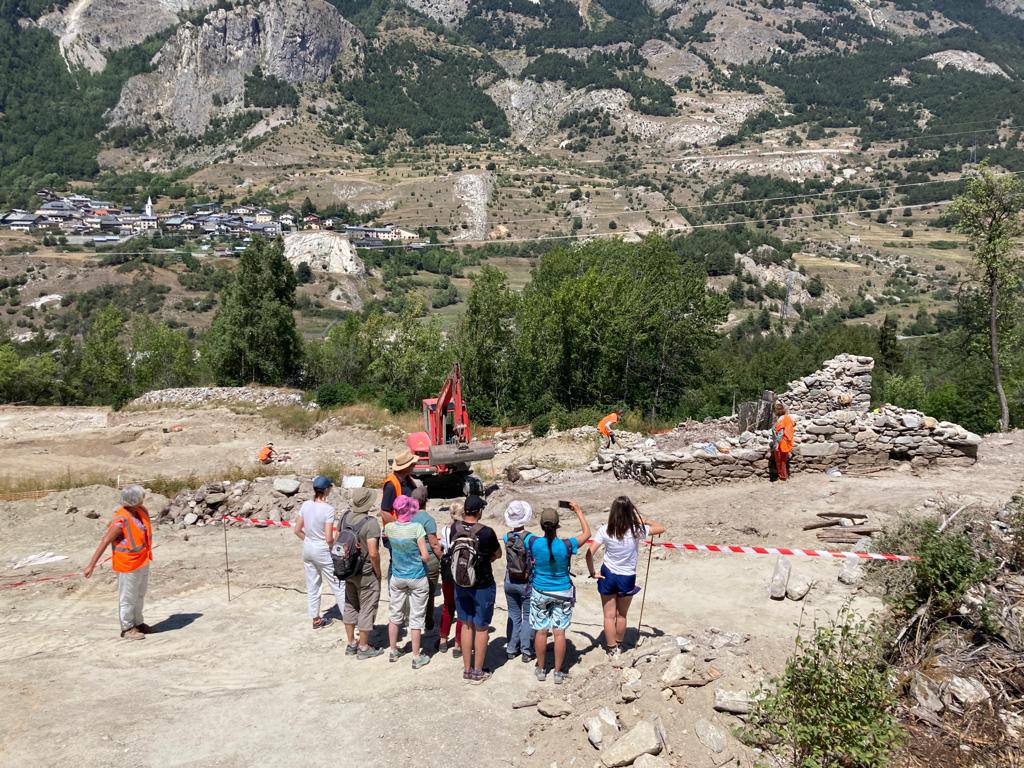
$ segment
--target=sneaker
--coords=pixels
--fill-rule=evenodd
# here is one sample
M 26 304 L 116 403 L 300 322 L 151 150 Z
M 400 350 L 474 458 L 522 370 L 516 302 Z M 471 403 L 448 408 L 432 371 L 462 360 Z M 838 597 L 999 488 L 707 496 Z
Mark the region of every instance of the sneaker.
M 448 640 L 444 638 L 439 638 L 438 645 L 437 649 L 439 653 L 446 653 L 448 649 Z
M 508 661 L 512 661 L 516 659 L 519 655 L 518 653 L 507 652 L 507 659 Z
M 470 670 L 471 677 L 469 681 L 473 684 L 479 684 L 484 682 L 489 679 L 492 675 L 491 671 L 484 669 L 486 670 Z
M 458 659 L 462 658 L 462 651 L 460 646 L 456 644 L 453 646 L 453 650 L 452 654 L 454 659 Z
M 354 656 L 358 654 L 359 650 L 359 646 L 357 642 L 346 645 L 345 650 L 345 656 Z
M 368 647 L 359 649 L 356 654 L 357 660 L 363 660 L 377 657 L 384 653 L 384 648 Z
M 389 662 L 393 663 L 398 661 L 405 653 L 404 651 L 396 648 L 389 651 Z
M 536 666 L 534 672 L 536 679 L 541 682 L 545 682 L 547 675 L 547 671 L 540 666 Z
M 560 685 L 568 678 L 568 674 L 565 672 L 555 670 L 553 677 L 554 684 Z
M 622 651 L 620 647 L 616 646 L 616 647 L 606 650 L 607 657 L 609 660 L 617 657 L 621 655 Z
M 468 682 L 474 680 L 474 671 L 470 669 L 464 669 L 463 674 L 463 680 Z
M 330 619 L 319 617 L 317 617 L 312 620 L 312 625 L 314 629 L 319 629 L 328 626 L 330 623 Z
M 145 639 L 145 634 L 136 627 L 134 627 L 121 633 L 121 637 L 127 639 L 138 640 Z
M 412 661 L 412 667 L 414 670 L 419 669 L 425 666 L 430 663 L 430 657 L 425 654 L 421 653 L 420 655 L 414 657 Z
M 535 656 L 532 654 L 523 653 L 521 659 L 525 663 L 530 663 L 535 662 Z

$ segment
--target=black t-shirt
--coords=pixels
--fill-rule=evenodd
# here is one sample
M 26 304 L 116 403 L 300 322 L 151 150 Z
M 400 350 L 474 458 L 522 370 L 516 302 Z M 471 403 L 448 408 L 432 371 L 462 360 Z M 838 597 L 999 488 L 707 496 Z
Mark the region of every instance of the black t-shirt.
M 381 509 L 386 512 L 392 513 L 394 501 L 397 497 L 393 484 L 388 479 L 383 486 L 382 493 Z M 403 476 L 392 473 L 399 481 L 403 495 L 411 495 L 416 486 L 415 482 L 411 474 L 407 474 Z
M 500 551 L 499 541 L 494 530 L 483 524 L 476 534 L 478 556 L 476 566 L 476 588 L 488 587 L 495 584 L 492 566 L 492 559 L 495 554 Z M 451 533 L 453 541 L 460 531 L 459 527 Z M 464 526 L 469 527 L 467 522 Z

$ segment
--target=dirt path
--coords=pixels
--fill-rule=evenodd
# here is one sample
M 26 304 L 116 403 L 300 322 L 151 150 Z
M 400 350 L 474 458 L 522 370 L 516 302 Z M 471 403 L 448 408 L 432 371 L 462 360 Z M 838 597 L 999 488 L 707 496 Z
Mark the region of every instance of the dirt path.
M 217 528 L 174 530 L 160 527 L 146 616 L 161 632 L 135 644 L 117 638 L 114 575 L 104 568 L 90 581 L 72 578 L 0 591 L 0 670 L 7 712 L 0 748 L 0 764 L 32 764 L 45 752 L 48 764 L 83 766 L 206 766 L 289 765 L 336 760 L 443 766 L 466 764 L 536 767 L 594 763 L 596 756 L 578 725 L 564 720 L 556 729 L 538 730 L 541 719 L 534 709 L 513 710 L 511 703 L 532 693 L 576 695 L 533 680 L 529 665 L 503 660 L 504 598 L 499 596 L 488 662 L 498 669 L 492 682 L 468 687 L 451 655 L 436 655 L 429 667 L 413 672 L 407 658 L 390 665 L 384 657 L 361 663 L 343 656 L 340 623 L 315 633 L 307 626 L 299 544 L 287 529 L 230 529 L 232 602 L 226 601 L 222 534 Z M 667 524 L 671 541 L 815 546 L 814 536 L 799 529 L 820 510 L 868 510 L 873 522 L 884 522 L 902 510 L 925 514 L 938 498 L 994 504 L 1008 498 L 1024 474 L 1024 433 L 988 440 L 976 467 L 919 476 L 897 471 L 831 481 L 821 475 L 798 475 L 786 485 L 743 483 L 668 494 L 577 471 L 552 484 L 519 485 L 513 493 L 541 505 L 569 495 L 580 499 L 596 525 L 603 507 L 620 492 L 637 498 L 646 514 Z M 875 609 L 877 600 L 837 583 L 838 561 L 794 561 L 794 573 L 817 582 L 805 602 L 772 602 L 765 596 L 774 558 L 682 554 L 659 550 L 646 587 L 645 631 L 668 637 L 715 628 L 752 638 L 718 662 L 725 673 L 718 687 L 751 689 L 783 665 L 798 626 L 831 615 L 850 597 L 860 612 Z M 16 577 L 57 575 L 82 567 L 106 522 L 64 512 L 69 503 L 107 505 L 113 492 L 93 489 L 55 494 L 40 501 L 0 504 L 6 528 L 0 549 L 0 587 Z M 581 683 L 595 675 L 614 675 L 599 648 L 600 605 L 581 559 L 575 566 L 580 597 L 570 635 L 574 679 Z M 677 765 L 704 765 L 708 759 L 689 725 L 710 713 L 711 687 L 690 693 L 676 709 L 675 754 L 703 756 Z M 42 550 L 68 555 L 68 561 L 12 572 L 7 563 Z M 504 489 L 491 505 L 499 512 L 514 490 Z M 743 766 L 750 762 L 728 737 Z M 387 607 L 382 604 L 377 623 L 383 626 Z M 575 702 L 581 707 L 616 702 Z

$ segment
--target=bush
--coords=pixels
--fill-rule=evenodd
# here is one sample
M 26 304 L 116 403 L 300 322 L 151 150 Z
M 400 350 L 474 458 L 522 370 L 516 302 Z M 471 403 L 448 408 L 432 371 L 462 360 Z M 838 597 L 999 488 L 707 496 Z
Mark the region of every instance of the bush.
M 911 229 L 904 229 L 901 236 L 904 238 L 913 238 L 915 232 Z
M 547 435 L 551 428 L 551 417 L 547 414 L 541 414 L 534 418 L 531 427 L 531 432 L 534 437 L 543 437 Z
M 979 557 L 966 535 L 947 532 L 940 533 L 936 521 L 926 521 L 923 525 L 923 538 L 917 549 L 920 559 L 914 563 L 914 593 L 908 597 L 907 609 L 929 603 L 931 616 L 943 616 L 957 609 L 967 590 L 986 579 L 993 571 L 993 564 L 984 557 Z
M 811 639 L 798 638 L 796 653 L 788 660 L 785 670 L 755 707 L 748 726 L 740 733 L 745 742 L 756 744 L 797 768 L 882 768 L 890 763 L 903 735 L 894 712 L 896 697 L 883 656 L 883 646 L 877 634 L 847 607 L 826 626 L 816 625 Z
M 357 394 L 353 386 L 346 381 L 324 384 L 317 388 L 315 398 L 318 405 L 322 408 L 327 408 L 343 406 L 353 404 L 357 399 Z

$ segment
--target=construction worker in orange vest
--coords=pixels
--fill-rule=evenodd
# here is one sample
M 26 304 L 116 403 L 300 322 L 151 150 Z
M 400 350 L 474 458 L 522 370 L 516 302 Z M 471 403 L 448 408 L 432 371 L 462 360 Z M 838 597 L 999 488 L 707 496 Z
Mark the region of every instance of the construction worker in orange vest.
M 267 443 L 260 451 L 258 455 L 258 460 L 263 464 L 271 464 L 275 457 L 273 443 Z
M 130 485 L 123 489 L 121 496 L 122 505 L 116 512 L 83 574 L 86 579 L 91 577 L 101 556 L 108 546 L 112 546 L 112 568 L 118 575 L 118 589 L 121 638 L 142 639 L 153 630 L 143 621 L 143 604 L 148 585 L 149 564 L 152 559 L 152 524 L 147 510 L 142 504 L 145 493 L 139 485 Z
M 412 470 L 417 462 L 416 457 L 411 451 L 407 450 L 402 452 L 393 460 L 391 473 L 387 477 L 382 488 L 381 513 L 382 524 L 393 522 L 397 519 L 393 512 L 393 504 L 395 499 L 401 495 L 411 496 L 416 487 L 416 483 L 412 475 Z
M 608 448 L 617 442 L 614 435 L 614 426 L 619 423 L 623 412 L 620 408 L 610 413 L 600 420 L 598 427 L 599 432 L 604 438 L 604 448 Z
M 788 480 L 789 474 L 789 468 L 795 437 L 795 422 L 782 401 L 776 401 L 773 408 L 776 419 L 772 434 L 772 459 L 770 467 L 774 469 L 774 476 L 770 471 L 770 479 Z

